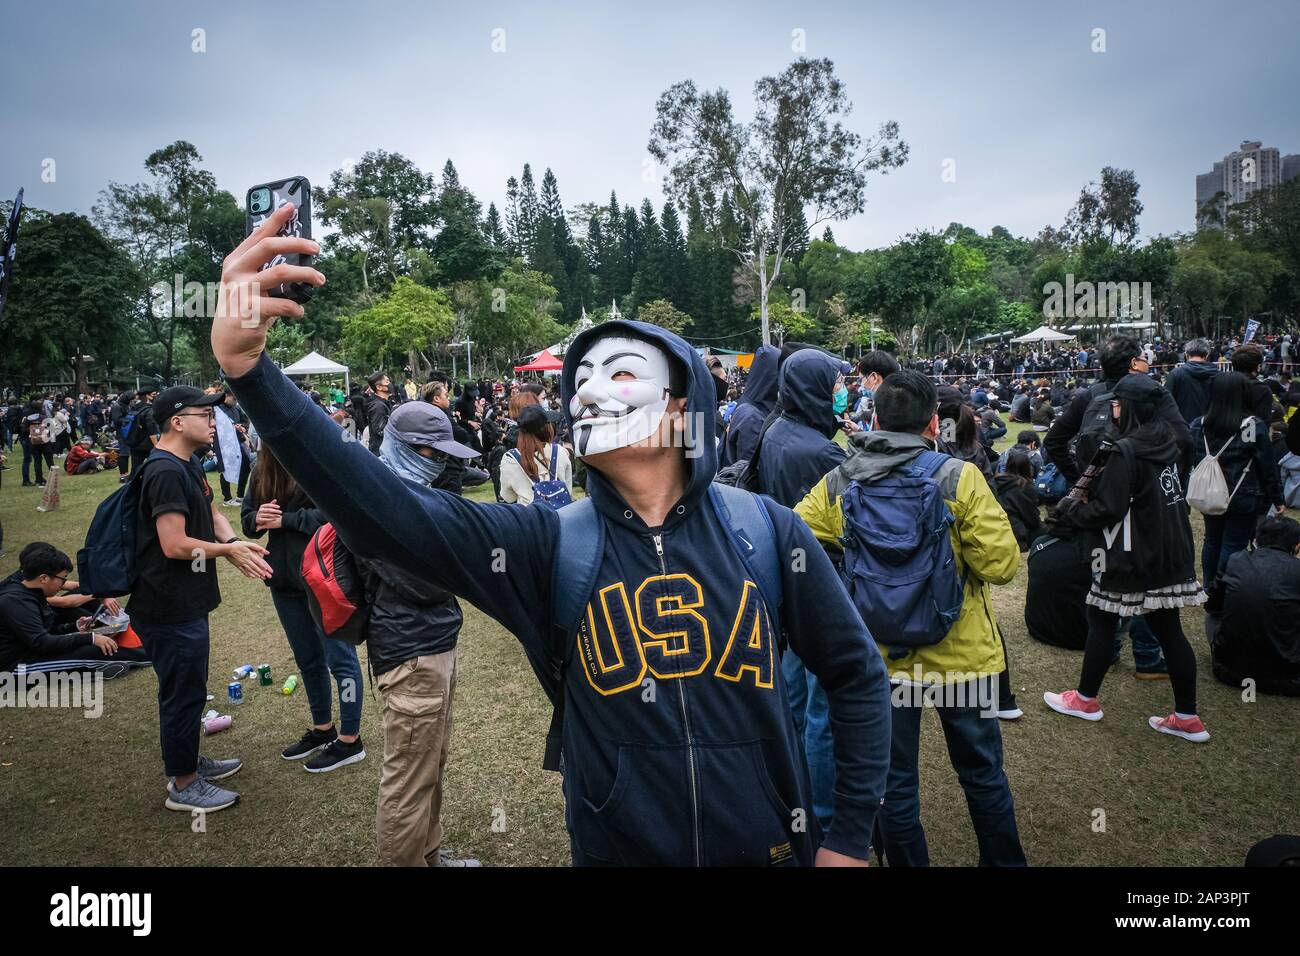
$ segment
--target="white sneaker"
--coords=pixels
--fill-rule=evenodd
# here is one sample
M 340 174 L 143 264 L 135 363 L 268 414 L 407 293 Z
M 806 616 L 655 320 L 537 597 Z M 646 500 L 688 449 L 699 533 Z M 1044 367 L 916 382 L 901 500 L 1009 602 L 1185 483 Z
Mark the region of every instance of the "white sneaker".
M 997 711 L 997 717 L 1001 720 L 1012 721 L 1017 720 L 1024 716 L 1024 712 L 1018 707 Z

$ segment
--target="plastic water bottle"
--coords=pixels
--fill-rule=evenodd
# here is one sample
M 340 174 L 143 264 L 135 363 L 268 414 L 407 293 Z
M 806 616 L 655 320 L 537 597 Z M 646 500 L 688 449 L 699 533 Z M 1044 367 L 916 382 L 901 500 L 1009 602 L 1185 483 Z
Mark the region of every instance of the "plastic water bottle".
M 297 675 L 291 675 L 285 682 L 282 688 L 282 694 L 286 696 L 292 695 L 297 688 L 299 680 Z

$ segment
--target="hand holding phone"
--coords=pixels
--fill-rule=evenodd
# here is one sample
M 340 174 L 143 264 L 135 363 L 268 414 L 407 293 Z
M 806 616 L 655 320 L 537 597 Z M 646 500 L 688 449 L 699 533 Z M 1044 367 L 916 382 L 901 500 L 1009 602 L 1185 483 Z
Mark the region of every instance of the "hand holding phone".
M 295 213 L 295 208 L 287 204 L 272 212 L 223 262 L 221 286 L 210 338 L 215 359 L 226 375 L 239 376 L 249 372 L 257 362 L 264 348 L 267 331 L 275 318 L 283 316 L 299 317 L 303 315 L 303 306 L 288 297 L 274 296 L 264 289 L 289 283 L 304 283 L 313 286 L 323 285 L 326 277 L 313 267 L 282 262 L 270 265 L 276 257 L 288 253 L 310 256 L 319 252 L 318 244 L 307 238 L 278 235 Z
M 251 234 L 275 212 L 287 205 L 293 207 L 294 213 L 278 230 L 277 235 L 287 238 L 312 239 L 311 190 L 309 180 L 300 176 L 249 188 L 246 201 L 246 236 Z M 288 298 L 301 304 L 310 300 L 313 290 L 311 285 L 301 282 L 290 282 L 274 286 L 266 293 L 270 296 Z M 277 265 L 312 266 L 313 256 L 299 252 L 285 251 L 272 258 L 263 268 L 272 268 Z

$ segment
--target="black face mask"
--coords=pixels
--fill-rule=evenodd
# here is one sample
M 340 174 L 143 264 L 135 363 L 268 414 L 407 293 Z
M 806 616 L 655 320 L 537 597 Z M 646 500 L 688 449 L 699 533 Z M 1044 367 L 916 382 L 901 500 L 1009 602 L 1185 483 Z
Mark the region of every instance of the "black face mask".
M 722 402 L 726 398 L 729 387 L 728 383 L 724 380 L 716 376 L 710 376 L 714 379 L 715 390 L 718 402 Z

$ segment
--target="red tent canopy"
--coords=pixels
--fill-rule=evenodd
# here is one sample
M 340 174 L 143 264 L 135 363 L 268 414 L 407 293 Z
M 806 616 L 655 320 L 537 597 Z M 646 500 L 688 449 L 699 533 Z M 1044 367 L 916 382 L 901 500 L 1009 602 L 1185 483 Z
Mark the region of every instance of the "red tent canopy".
M 514 368 L 514 372 L 533 371 L 560 371 L 563 367 L 563 362 L 554 356 L 548 349 L 544 349 L 532 362 Z

